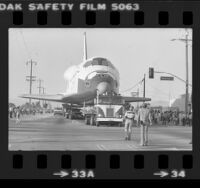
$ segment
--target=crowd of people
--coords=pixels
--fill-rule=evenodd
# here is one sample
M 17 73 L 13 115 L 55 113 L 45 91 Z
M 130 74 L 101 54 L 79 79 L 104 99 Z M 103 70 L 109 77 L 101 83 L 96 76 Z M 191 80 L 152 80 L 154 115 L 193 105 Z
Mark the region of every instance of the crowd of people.
M 43 114 L 44 112 L 44 108 L 43 108 L 37 103 L 31 103 L 33 104 L 26 103 L 26 104 L 18 106 L 17 106 L 13 104 L 9 104 L 8 111 L 8 115 L 10 119 L 15 119 L 16 121 L 16 123 L 20 121 L 20 117 L 26 115 L 30 115 Z M 50 111 L 46 110 L 47 113 Z
M 152 109 L 149 104 L 144 103 L 139 109 L 134 109 L 133 105 L 128 107 L 124 116 L 125 122 L 125 140 L 131 140 L 132 129 L 134 124 L 140 127 L 141 131 L 141 141 L 140 145 L 143 146 L 147 146 L 148 144 L 148 127 L 154 125 L 166 125 L 164 126 L 171 125 L 172 125 L 192 126 L 192 112 L 189 112 L 187 115 L 183 112 L 168 110 L 170 111 L 163 111 Z M 191 141 L 190 144 L 192 143 Z
M 186 117 L 186 114 L 184 112 L 180 111 L 170 111 L 172 110 L 161 112 L 163 111 L 157 110 L 151 110 L 151 112 L 152 120 L 153 124 L 158 125 L 175 125 L 188 126 L 192 126 L 192 112 L 189 112 Z

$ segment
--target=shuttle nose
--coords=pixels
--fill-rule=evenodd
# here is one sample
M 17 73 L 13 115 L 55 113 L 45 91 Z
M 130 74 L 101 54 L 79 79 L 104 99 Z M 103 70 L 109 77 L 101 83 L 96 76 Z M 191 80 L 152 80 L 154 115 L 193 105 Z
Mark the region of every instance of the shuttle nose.
M 110 90 L 111 88 L 109 83 L 107 82 L 102 82 L 97 85 L 97 89 L 99 93 L 99 94 L 103 94 L 105 92 Z

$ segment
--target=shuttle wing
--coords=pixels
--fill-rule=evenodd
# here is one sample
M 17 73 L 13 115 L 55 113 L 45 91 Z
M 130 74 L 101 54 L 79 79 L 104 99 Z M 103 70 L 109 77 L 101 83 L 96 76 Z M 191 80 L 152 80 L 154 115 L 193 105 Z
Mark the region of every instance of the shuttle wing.
M 86 101 L 87 104 L 95 102 L 93 100 L 95 96 L 93 93 L 87 92 L 88 93 L 80 94 L 71 94 L 67 95 L 61 94 L 51 95 L 43 94 L 45 95 L 33 94 L 25 94 L 20 96 L 21 98 L 34 99 L 39 100 L 43 100 L 55 102 L 68 103 L 79 104 L 83 104 L 83 101 Z M 150 98 L 136 97 L 122 96 L 126 103 L 127 102 L 140 102 L 151 101 L 151 99 Z
M 140 102 L 151 101 L 151 98 L 137 97 L 136 97 L 122 96 L 126 103 L 127 102 Z
M 29 94 L 25 94 L 18 97 L 24 98 L 33 99 L 43 100 L 50 101 L 59 102 L 63 102 L 63 97 L 65 96 L 60 94 L 54 95 L 49 95 L 43 94 L 45 95 Z
M 78 94 L 80 93 L 74 94 L 67 94 L 69 95 L 63 94 L 58 94 L 54 95 L 46 94 L 41 95 L 37 94 L 25 94 L 18 97 L 30 99 L 43 100 L 55 102 L 68 103 L 77 104 L 81 104 L 85 101 L 87 101 L 93 99 L 94 99 L 95 94 L 92 92 L 85 92 L 85 93 Z

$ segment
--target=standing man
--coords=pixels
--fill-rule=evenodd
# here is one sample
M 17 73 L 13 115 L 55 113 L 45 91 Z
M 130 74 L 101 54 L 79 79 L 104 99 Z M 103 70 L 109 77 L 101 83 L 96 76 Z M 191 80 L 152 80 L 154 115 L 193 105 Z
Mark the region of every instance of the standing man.
M 20 107 L 17 107 L 16 110 L 16 124 L 20 122 L 20 114 L 21 116 L 20 111 Z
M 138 123 L 140 124 L 141 128 L 141 144 L 139 145 L 143 146 L 147 146 L 148 144 L 148 126 L 151 125 L 152 125 L 152 120 L 149 107 L 147 109 L 147 104 L 144 103 L 142 107 L 142 108 L 139 109 L 138 116 Z
M 124 117 L 125 119 L 125 140 L 131 140 L 131 138 L 132 128 L 135 116 L 134 109 L 134 107 L 132 106 L 130 106 L 128 112 L 127 110 Z

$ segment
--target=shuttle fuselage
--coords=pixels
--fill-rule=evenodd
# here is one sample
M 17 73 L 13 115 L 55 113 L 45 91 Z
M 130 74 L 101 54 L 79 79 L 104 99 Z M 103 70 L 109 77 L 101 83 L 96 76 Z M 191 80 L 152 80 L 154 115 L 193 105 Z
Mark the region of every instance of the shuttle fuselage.
M 77 93 L 82 94 L 86 93 L 91 94 L 91 98 L 93 98 L 97 91 L 100 95 L 101 94 L 105 92 L 112 92 L 110 91 L 117 93 L 119 92 L 119 73 L 118 71 L 108 59 L 100 57 L 95 57 L 86 60 L 79 65 L 73 68 L 70 67 L 65 73 L 64 76 L 67 83 L 66 95 Z

